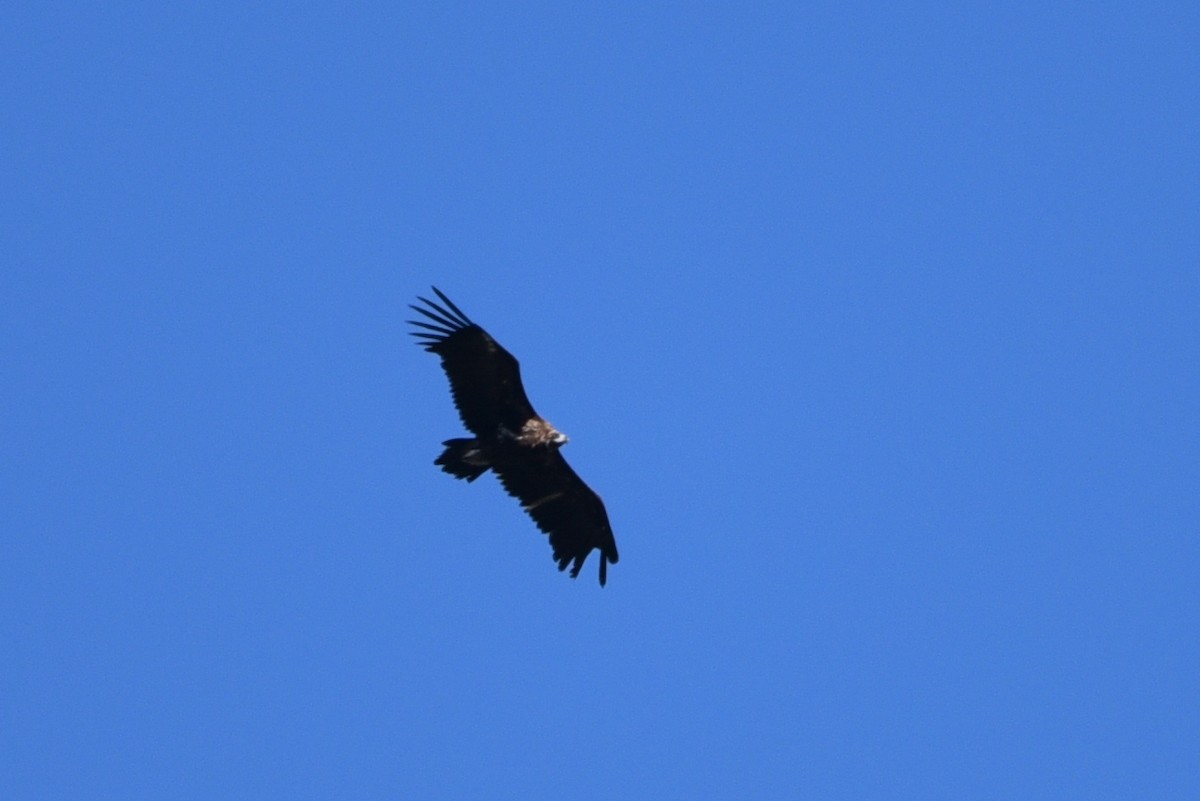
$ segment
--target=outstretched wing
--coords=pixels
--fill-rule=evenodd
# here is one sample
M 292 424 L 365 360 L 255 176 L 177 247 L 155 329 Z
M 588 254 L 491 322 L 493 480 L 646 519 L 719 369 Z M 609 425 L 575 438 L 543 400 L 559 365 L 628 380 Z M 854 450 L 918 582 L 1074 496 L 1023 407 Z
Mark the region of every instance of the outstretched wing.
M 424 349 L 440 356 L 443 368 L 449 378 L 454 403 L 466 428 L 478 436 L 491 436 L 502 426 L 513 432 L 519 431 L 522 425 L 535 414 L 522 385 L 517 360 L 478 325 L 473 322 L 438 289 L 432 288 L 444 306 L 424 298 L 419 298 L 425 306 L 410 305 L 412 309 L 427 318 L 426 322 L 410 320 L 406 321 L 422 330 L 410 332 Z
M 541 530 L 548 535 L 554 558 L 560 571 L 571 565 L 570 577 L 577 576 L 585 560 L 593 549 L 600 549 L 599 581 L 602 587 L 606 582 L 607 565 L 617 563 L 619 558 L 612 530 L 602 500 L 572 469 L 557 448 L 530 449 L 529 457 L 517 464 L 510 462 L 494 467 L 506 491 L 521 502 L 522 506 Z

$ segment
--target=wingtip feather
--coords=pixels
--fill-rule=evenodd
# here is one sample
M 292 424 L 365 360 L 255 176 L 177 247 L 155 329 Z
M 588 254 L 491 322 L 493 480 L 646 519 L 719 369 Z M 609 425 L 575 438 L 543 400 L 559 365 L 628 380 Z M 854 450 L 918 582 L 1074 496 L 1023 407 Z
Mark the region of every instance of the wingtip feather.
M 434 292 L 461 320 L 465 325 L 473 325 L 473 323 L 467 315 L 463 312 L 442 292 L 435 286 L 431 286 Z

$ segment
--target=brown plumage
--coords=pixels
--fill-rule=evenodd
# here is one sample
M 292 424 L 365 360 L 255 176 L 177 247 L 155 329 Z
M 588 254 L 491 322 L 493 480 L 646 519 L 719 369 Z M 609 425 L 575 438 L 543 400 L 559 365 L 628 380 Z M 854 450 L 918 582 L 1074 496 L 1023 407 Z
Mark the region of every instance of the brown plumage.
M 602 500 L 578 476 L 559 452 L 567 437 L 537 415 L 524 392 L 517 360 L 434 286 L 442 305 L 419 297 L 424 306 L 410 305 L 428 321 L 407 321 L 422 330 L 410 332 L 427 351 L 437 354 L 449 379 L 453 399 L 464 425 L 475 437 L 445 440 L 446 449 L 435 462 L 447 473 L 471 483 L 490 468 L 549 539 L 559 571 L 571 566 L 570 576 L 576 577 L 592 549 L 600 550 L 599 582 L 604 586 L 608 563 L 618 563 L 618 551 Z

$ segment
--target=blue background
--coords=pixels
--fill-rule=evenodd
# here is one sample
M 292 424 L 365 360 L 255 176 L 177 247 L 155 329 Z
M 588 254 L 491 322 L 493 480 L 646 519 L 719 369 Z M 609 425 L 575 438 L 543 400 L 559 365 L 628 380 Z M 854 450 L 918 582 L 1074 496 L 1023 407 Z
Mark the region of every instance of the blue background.
M 1200 545 L 1197 541 L 1200 395 L 1200 9 L 1194 4 L 580 4 L 146 5 L 43 2 L 0 10 L 1 103 L 0 474 L 0 796 L 6 799 L 457 798 L 1183 799 L 1200 797 Z M 436 284 L 519 358 L 534 405 L 573 438 L 565 455 L 607 502 L 623 558 L 599 589 L 594 555 L 576 583 L 555 571 L 546 541 L 490 477 L 468 487 L 432 467 L 441 440 L 461 432 L 438 363 L 406 337 L 407 303 Z

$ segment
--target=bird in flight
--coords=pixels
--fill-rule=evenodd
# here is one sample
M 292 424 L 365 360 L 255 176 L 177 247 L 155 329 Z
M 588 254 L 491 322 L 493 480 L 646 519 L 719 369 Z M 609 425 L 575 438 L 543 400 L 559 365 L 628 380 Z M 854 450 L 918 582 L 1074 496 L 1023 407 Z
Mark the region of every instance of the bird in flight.
M 560 572 L 571 565 L 570 576 L 575 578 L 592 550 L 600 550 L 599 583 L 605 586 L 608 564 L 618 563 L 618 551 L 603 502 L 570 467 L 559 450 L 569 439 L 534 411 L 522 385 L 518 361 L 481 327 L 470 320 L 444 293 L 432 287 L 442 305 L 420 296 L 421 305 L 409 305 L 426 320 L 408 320 L 418 330 L 410 332 L 424 349 L 439 356 L 450 383 L 451 393 L 462 422 L 474 437 L 444 440 L 445 451 L 433 462 L 449 475 L 471 482 L 490 469 L 496 474 L 507 493 L 517 499 L 542 532 L 547 535 Z

